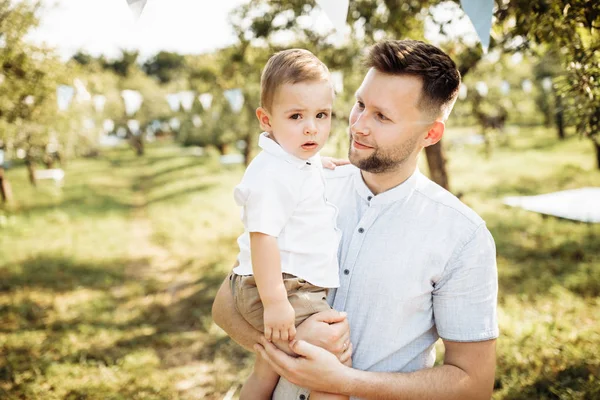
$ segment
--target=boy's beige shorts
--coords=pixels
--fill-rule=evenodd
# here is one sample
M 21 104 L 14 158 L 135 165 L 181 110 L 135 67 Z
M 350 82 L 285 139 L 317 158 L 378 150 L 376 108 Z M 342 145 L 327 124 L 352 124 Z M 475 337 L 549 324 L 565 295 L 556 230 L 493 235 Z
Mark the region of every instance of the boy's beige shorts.
M 297 326 L 310 316 L 316 313 L 332 309 L 326 301 L 327 293 L 327 289 L 313 285 L 303 279 L 284 273 L 283 280 L 288 296 L 288 300 L 294 309 L 296 318 L 295 325 Z M 264 328 L 263 315 L 264 309 L 259 295 L 254 276 L 250 275 L 238 275 L 232 272 L 229 276 L 231 290 L 234 298 L 234 301 L 237 311 L 256 329 L 264 333 Z

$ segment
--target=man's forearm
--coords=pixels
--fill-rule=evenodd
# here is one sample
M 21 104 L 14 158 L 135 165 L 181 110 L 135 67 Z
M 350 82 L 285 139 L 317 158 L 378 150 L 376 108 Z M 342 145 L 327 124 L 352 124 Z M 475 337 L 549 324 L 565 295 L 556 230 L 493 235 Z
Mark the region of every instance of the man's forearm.
M 380 400 L 391 399 L 398 400 L 425 399 L 448 400 L 491 399 L 491 388 L 483 388 L 476 384 L 465 371 L 455 366 L 449 365 L 443 365 L 410 373 L 387 373 L 367 372 L 354 369 L 347 369 L 348 378 L 340 389 L 341 394 L 367 399 L 376 399 Z
M 216 324 L 220 327 L 237 343 L 249 351 L 253 352 L 253 346 L 262 338 L 262 333 L 252 327 L 237 311 L 234 304 L 228 280 L 225 280 L 221 286 L 215 298 L 212 309 L 212 317 Z

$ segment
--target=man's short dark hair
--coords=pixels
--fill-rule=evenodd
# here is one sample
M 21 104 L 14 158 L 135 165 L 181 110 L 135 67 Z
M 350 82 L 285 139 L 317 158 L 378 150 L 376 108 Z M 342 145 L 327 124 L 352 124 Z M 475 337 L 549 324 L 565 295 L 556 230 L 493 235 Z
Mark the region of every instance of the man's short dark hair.
M 423 85 L 421 97 L 418 103 L 419 109 L 434 118 L 441 117 L 445 120 L 448 116 L 458 95 L 461 78 L 455 63 L 447 54 L 435 46 L 416 40 L 388 40 L 374 45 L 370 49 L 365 61 L 366 67 L 375 69 L 380 72 L 392 75 L 409 75 L 421 78 Z

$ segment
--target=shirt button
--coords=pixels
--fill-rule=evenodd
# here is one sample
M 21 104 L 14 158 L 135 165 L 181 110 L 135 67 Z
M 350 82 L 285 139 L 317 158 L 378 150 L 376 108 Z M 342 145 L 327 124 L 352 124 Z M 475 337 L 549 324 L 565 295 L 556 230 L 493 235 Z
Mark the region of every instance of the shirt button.
M 372 198 L 372 196 L 369 196 L 367 198 L 369 202 Z
M 302 393 L 299 397 L 300 400 L 305 400 L 306 398 L 307 397 L 303 394 Z
M 345 275 L 349 275 L 350 272 L 349 269 L 345 269 L 344 272 Z
M 363 233 L 364 231 L 364 230 L 362 227 L 358 229 L 359 234 L 360 233 Z

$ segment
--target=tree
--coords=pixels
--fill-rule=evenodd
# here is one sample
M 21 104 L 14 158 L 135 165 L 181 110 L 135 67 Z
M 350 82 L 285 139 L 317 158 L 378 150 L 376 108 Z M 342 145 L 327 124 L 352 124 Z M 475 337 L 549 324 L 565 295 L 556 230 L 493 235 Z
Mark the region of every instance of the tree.
M 563 101 L 553 81 L 560 77 L 565 72 L 562 67 L 560 58 L 555 51 L 551 50 L 545 52 L 540 58 L 539 62 L 534 66 L 534 74 L 536 83 L 541 89 L 536 97 L 536 103 L 545 116 L 545 126 L 551 126 L 554 122 L 559 140 L 564 140 L 566 136 L 565 133 L 565 113 L 563 107 Z
M 162 85 L 163 84 L 168 83 L 184 70 L 185 66 L 185 57 L 179 54 L 165 51 L 161 51 L 143 64 L 143 69 L 146 74 L 156 77 Z
M 113 72 L 122 77 L 127 77 L 133 70 L 137 68 L 137 60 L 139 56 L 139 51 L 133 51 L 121 50 L 121 58 L 113 61 L 109 61 L 103 60 L 103 67 L 106 69 L 112 70 Z
M 556 81 L 557 90 L 564 105 L 568 100 L 571 106 L 568 112 L 574 117 L 576 127 L 579 133 L 591 139 L 595 149 L 597 166 L 600 170 L 600 2 L 592 0 L 548 0 L 532 2 L 527 0 L 506 0 L 498 3 L 496 14 L 497 24 L 504 27 L 506 40 L 519 40 L 526 46 L 544 45 L 557 54 L 565 71 Z
M 65 69 L 51 51 L 28 44 L 25 38 L 30 29 L 37 25 L 38 21 L 36 14 L 39 8 L 39 3 L 0 1 L 0 35 L 4 44 L 0 49 L 0 73 L 2 77 L 2 91 L 0 91 L 0 148 L 9 156 L 16 147 L 26 150 L 26 161 L 31 182 L 35 185 L 34 162 L 45 156 L 45 151 L 52 125 L 48 123 L 56 106 L 55 92 L 57 84 Z M 3 200 L 9 200 L 8 187 L 2 166 L 0 166 L 0 190 Z

